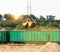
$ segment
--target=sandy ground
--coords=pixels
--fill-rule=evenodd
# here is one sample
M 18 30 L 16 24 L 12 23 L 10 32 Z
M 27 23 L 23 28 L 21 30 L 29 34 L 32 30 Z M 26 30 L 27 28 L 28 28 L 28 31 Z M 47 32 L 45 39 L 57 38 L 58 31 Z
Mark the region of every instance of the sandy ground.
M 0 45 L 0 52 L 60 52 L 60 45 L 56 43 L 53 43 L 49 42 L 44 45 L 40 45 L 30 44 L 21 45 L 23 44 L 4 44 Z
M 10 44 L 6 45 L 2 44 L 1 46 L 0 44 L 0 52 L 38 52 L 40 50 L 41 46 L 39 45 L 33 45 L 35 44 L 31 45 L 28 44 L 26 45 L 14 44 Z

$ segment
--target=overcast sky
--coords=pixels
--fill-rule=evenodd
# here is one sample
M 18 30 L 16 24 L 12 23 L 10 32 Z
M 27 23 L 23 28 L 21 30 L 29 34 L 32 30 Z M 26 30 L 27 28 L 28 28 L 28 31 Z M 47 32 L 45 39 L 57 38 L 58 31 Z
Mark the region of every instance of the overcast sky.
M 41 15 L 45 16 L 48 15 L 55 15 L 56 17 L 56 19 L 60 19 L 60 0 L 31 0 L 32 10 L 32 14 L 33 14 L 38 17 Z M 10 13 L 15 15 L 16 16 L 23 14 L 26 14 L 27 12 L 26 13 L 27 9 L 27 0 L 0 0 L 0 14 Z

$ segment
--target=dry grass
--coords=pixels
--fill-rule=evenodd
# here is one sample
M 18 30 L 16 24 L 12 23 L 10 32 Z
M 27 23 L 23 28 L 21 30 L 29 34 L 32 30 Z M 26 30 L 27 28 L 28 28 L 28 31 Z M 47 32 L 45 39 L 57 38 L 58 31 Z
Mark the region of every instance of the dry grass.
M 35 27 L 27 30 L 31 31 L 29 30 L 34 31 L 32 30 L 37 31 L 59 31 L 60 29 L 55 27 L 47 27 L 42 26 L 38 27 Z

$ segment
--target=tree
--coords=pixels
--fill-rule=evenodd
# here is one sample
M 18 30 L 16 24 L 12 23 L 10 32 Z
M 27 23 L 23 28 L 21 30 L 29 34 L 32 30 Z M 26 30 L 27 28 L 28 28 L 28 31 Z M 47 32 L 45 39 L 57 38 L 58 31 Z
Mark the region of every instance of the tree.
M 22 30 L 20 29 L 24 29 L 24 25 L 23 27 L 22 23 L 21 23 L 17 25 L 16 28 L 17 29 Z
M 45 21 L 46 19 L 41 15 L 40 14 L 40 19 L 39 20 L 41 21 Z
M 47 17 L 47 20 L 54 20 L 55 16 L 49 15 L 45 16 Z
M 3 17 L 1 13 L 0 16 L 0 20 L 4 20 L 3 19 L 2 17 Z
M 0 21 L 0 26 L 3 27 L 16 27 L 18 23 L 15 21 L 5 20 L 7 21 Z
M 45 24 L 46 26 L 45 21 L 40 21 L 39 26 L 45 26 Z
M 10 27 L 15 27 L 19 24 L 15 21 L 10 21 L 11 25 L 10 23 Z
M 31 18 L 37 22 L 38 20 L 38 18 L 32 14 L 31 15 L 30 14 Z
M 11 14 L 4 14 L 4 18 L 7 20 L 15 20 L 15 16 Z
M 52 27 L 52 21 L 47 21 L 46 26 L 51 27 Z
M 53 27 L 58 27 L 58 25 L 57 21 L 54 21 L 52 24 Z
M 9 20 L 9 18 L 8 14 L 4 14 L 4 18 L 7 20 Z
M 58 22 L 58 27 L 60 30 L 60 19 Z
M 45 20 L 46 20 L 41 14 L 40 17 L 38 21 L 39 26 L 45 26 Z

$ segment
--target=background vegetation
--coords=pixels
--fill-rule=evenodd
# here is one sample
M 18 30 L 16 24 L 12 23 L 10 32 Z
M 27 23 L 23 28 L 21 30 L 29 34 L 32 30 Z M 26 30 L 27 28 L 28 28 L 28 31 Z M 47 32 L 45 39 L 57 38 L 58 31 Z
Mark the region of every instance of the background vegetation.
M 21 15 L 16 19 L 15 20 L 15 16 L 11 14 L 4 14 L 4 17 L 1 13 L 0 15 L 0 29 L 3 28 L 5 28 L 7 30 L 11 30 L 15 29 L 16 31 L 16 29 L 21 30 L 27 30 L 29 29 L 25 29 L 23 25 L 22 24 L 23 21 L 27 19 L 27 16 L 30 17 L 27 15 Z M 55 29 L 53 30 L 57 29 L 60 29 L 60 20 L 56 20 L 55 18 L 56 17 L 52 15 L 48 15 L 45 17 L 42 15 L 41 14 L 39 18 L 31 14 L 30 16 L 32 18 L 30 19 L 34 19 L 30 21 L 36 22 L 36 27 L 28 30 L 34 30 L 34 29 L 39 30 L 37 29 L 41 30 L 43 29 L 44 28 L 46 30 L 50 28 L 51 29 Z M 42 28 L 42 29 L 41 29 L 41 28 Z

